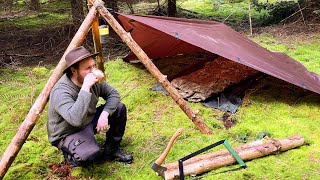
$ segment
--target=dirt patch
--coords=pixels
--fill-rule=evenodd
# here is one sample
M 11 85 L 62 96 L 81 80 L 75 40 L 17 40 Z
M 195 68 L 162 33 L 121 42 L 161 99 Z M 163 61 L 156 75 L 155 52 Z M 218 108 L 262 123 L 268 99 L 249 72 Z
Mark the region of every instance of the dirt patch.
M 73 26 L 66 26 L 64 27 L 57 28 L 38 30 L 24 30 L 14 29 L 7 28 L 5 32 L 1 32 L 0 45 L 0 66 L 4 67 L 13 66 L 28 66 L 50 64 L 55 64 L 59 61 L 68 45 L 71 40 L 70 35 L 75 31 Z
M 187 75 L 204 67 L 205 63 L 206 63 L 219 56 L 207 53 L 194 53 L 196 54 L 188 55 L 178 55 L 174 57 L 161 58 L 153 60 L 153 62 L 162 73 L 162 74 L 166 75 L 168 80 L 171 81 L 176 78 L 182 76 Z
M 39 142 L 41 140 L 37 137 L 32 136 L 26 140 L 29 140 L 27 141 Z
M 254 34 L 270 33 L 271 34 L 281 43 L 287 44 L 289 47 L 291 43 L 292 44 L 298 43 L 302 41 L 312 41 L 316 39 L 317 37 L 319 40 L 320 24 L 320 14 L 319 16 L 319 20 L 318 22 L 307 22 L 299 21 L 288 23 L 280 23 L 272 26 L 255 28 L 253 30 Z
M 13 67 L 26 66 L 49 65 L 56 65 L 60 60 L 75 34 L 78 28 L 72 25 L 67 25 L 65 26 L 57 27 L 38 30 L 23 30 L 18 28 L 10 27 L 6 27 L 0 30 L 0 67 Z M 121 54 L 123 43 L 119 43 L 116 38 L 114 41 L 114 49 L 108 49 L 108 53 L 110 53 L 113 55 L 107 55 L 112 57 Z M 90 31 L 82 44 L 92 52 L 94 51 L 93 39 Z
M 221 119 L 223 122 L 224 127 L 227 129 L 228 129 L 236 125 L 236 120 L 231 117 L 231 113 L 229 113 L 225 112 L 222 117 Z
M 76 180 L 76 178 L 71 176 L 71 174 L 72 166 L 64 162 L 60 164 L 51 164 L 49 167 L 50 171 L 54 174 L 57 175 L 63 179 L 68 180 Z

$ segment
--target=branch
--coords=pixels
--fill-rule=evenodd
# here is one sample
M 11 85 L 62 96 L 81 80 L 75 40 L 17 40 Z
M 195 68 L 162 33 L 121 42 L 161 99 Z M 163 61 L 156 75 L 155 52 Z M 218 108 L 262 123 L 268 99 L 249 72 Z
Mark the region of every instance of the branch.
M 12 56 L 27 57 L 44 57 L 44 53 L 32 55 L 17 54 L 11 54 L 4 53 L 0 54 L 0 56 Z

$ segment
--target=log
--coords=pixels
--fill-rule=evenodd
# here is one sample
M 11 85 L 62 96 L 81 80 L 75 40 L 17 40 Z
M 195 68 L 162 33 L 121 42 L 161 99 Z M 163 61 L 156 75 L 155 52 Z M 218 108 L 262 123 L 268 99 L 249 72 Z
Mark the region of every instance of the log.
M 100 14 L 109 24 L 120 37 L 128 46 L 132 51 L 139 59 L 147 69 L 158 81 L 170 95 L 173 99 L 191 120 L 200 130 L 202 133 L 211 134 L 213 133 L 208 126 L 204 122 L 186 103 L 179 93 L 171 84 L 167 79 L 167 76 L 163 75 L 159 70 L 153 63 L 146 54 L 141 48 L 133 39 L 129 33 L 127 33 L 106 8 L 103 6 L 103 2 L 100 0 L 90 0 L 91 2 Z
M 246 161 L 265 156 L 279 152 L 284 151 L 295 148 L 304 144 L 304 138 L 300 135 L 295 135 L 285 139 L 279 140 L 269 139 L 265 142 L 260 141 L 240 146 L 234 148 L 237 153 L 238 153 L 242 160 Z M 223 150 L 224 151 L 219 151 L 202 155 L 196 156 L 187 160 L 183 162 L 184 175 L 190 175 L 199 174 L 235 163 L 236 161 L 231 154 L 227 151 Z M 179 177 L 179 171 L 178 162 L 172 162 L 174 163 L 165 164 L 161 166 L 168 168 L 164 173 L 164 179 L 173 179 Z
M 76 33 L 59 62 L 54 71 L 48 80 L 45 86 L 42 90 L 35 102 L 30 109 L 28 114 L 25 119 L 20 126 L 17 132 L 4 153 L 1 158 L 0 165 L 0 179 L 4 179 L 3 178 L 8 169 L 12 163 L 28 137 L 40 116 L 44 108 L 47 103 L 49 95 L 54 85 L 59 79 L 62 75 L 66 67 L 65 57 L 68 52 L 74 48 L 80 46 L 85 38 L 89 30 L 94 17 L 95 17 L 96 12 L 94 8 L 91 8 L 88 14 Z

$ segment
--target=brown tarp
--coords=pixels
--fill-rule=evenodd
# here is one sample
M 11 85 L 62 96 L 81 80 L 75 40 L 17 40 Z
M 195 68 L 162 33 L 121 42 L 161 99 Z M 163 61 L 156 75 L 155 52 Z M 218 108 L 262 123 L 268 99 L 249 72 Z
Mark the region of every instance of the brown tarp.
M 307 70 L 303 65 L 283 53 L 274 53 L 264 48 L 222 23 L 211 21 L 196 20 L 177 18 L 153 16 L 130 15 L 122 14 L 117 14 L 117 18 L 126 31 L 131 33 L 133 38 L 151 59 L 173 56 L 179 54 L 192 54 L 196 52 L 210 52 L 265 73 L 293 84 L 320 94 L 320 76 Z M 137 59 L 134 54 L 131 53 L 124 59 L 129 60 Z

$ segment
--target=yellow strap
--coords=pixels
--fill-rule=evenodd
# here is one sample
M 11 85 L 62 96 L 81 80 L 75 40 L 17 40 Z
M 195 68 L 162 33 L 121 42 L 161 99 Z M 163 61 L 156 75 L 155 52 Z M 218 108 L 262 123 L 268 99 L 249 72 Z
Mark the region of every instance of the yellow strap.
M 100 36 L 101 35 L 108 35 L 109 33 L 109 28 L 107 27 L 105 28 L 103 28 L 99 29 Z

